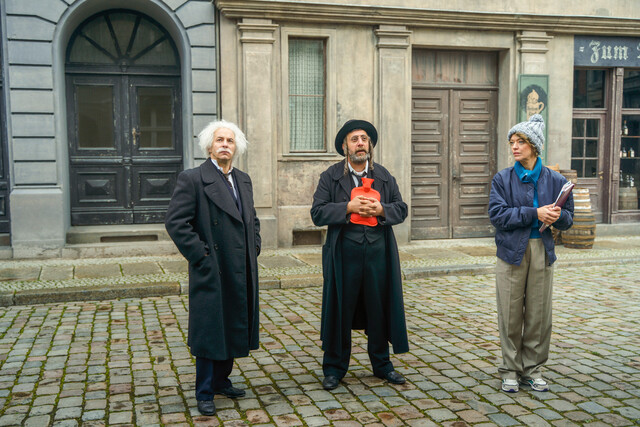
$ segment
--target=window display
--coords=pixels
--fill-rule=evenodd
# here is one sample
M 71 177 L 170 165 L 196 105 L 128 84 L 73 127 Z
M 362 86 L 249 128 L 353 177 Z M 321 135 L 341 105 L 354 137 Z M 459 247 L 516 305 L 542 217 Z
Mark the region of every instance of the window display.
M 639 208 L 637 188 L 640 183 L 640 115 L 623 115 L 623 121 L 620 152 L 619 201 L 618 210 L 635 210 Z

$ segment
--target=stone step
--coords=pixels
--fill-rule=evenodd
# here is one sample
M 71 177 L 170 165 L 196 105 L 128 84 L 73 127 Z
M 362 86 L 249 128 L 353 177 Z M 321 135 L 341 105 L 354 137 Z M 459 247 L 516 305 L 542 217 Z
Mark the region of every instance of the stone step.
M 166 241 L 171 240 L 163 224 L 128 224 L 126 225 L 77 226 L 72 226 L 67 233 L 66 240 L 67 244 L 115 243 L 153 242 Z

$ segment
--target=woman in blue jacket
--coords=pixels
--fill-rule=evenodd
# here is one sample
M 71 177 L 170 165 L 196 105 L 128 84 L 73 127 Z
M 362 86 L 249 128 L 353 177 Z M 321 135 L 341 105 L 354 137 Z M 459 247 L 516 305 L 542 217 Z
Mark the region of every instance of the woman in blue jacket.
M 492 223 L 496 229 L 495 238 L 497 249 L 496 283 L 498 322 L 503 360 L 499 370 L 502 380 L 502 390 L 506 392 L 517 392 L 520 385 L 525 385 L 536 391 L 546 391 L 550 388 L 541 375 L 541 367 L 548 360 L 552 321 L 552 296 L 553 264 L 556 259 L 553 238 L 549 227 L 541 233 L 539 229 L 543 222 L 561 230 L 569 229 L 573 222 L 573 199 L 571 195 L 562 208 L 552 206 L 566 180 L 562 175 L 543 166 L 539 156 L 544 142 L 544 123 L 540 114 L 535 114 L 528 121 L 517 124 L 508 133 L 509 142 L 515 161 L 515 165 L 498 172 L 493 178 L 488 212 Z

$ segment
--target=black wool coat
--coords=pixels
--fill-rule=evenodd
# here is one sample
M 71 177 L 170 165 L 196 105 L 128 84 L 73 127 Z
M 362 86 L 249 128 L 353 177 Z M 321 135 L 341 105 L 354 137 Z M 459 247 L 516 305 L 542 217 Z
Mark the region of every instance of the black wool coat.
M 340 347 L 342 340 L 341 336 L 343 283 L 342 274 L 342 249 L 343 229 L 349 222 L 351 216 L 346 214 L 352 188 L 351 175 L 344 175 L 344 161 L 333 165 L 322 173 L 313 198 L 311 216 L 315 225 L 320 226 L 329 225 L 326 241 L 322 249 L 323 265 L 323 293 L 321 327 L 321 336 L 324 350 Z M 397 244 L 392 226 L 403 222 L 407 216 L 408 207 L 403 201 L 395 178 L 381 165 L 375 163 L 370 177 L 374 179 L 373 188 L 380 193 L 385 216 L 378 218 L 380 224 L 384 227 L 387 257 L 386 274 L 389 287 L 389 295 L 387 309 L 387 339 L 392 345 L 395 354 L 409 351 L 404 310 L 401 271 Z M 357 307 L 353 329 L 364 329 L 366 324 L 364 307 Z
M 167 212 L 165 227 L 179 250 L 189 263 L 189 309 L 188 344 L 194 356 L 217 360 L 224 360 L 248 355 L 250 349 L 258 349 L 259 329 L 258 274 L 257 258 L 261 247 L 260 226 L 254 207 L 252 185 L 249 175 L 233 167 L 232 175 L 242 203 L 242 217 L 223 177 L 217 171 L 211 160 L 207 160 L 198 167 L 181 172 Z

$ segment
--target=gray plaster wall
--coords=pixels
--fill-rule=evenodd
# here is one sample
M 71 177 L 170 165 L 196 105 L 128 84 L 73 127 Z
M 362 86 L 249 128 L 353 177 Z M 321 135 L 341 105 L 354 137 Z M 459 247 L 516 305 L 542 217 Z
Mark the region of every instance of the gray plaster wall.
M 5 70 L 7 98 L 7 118 L 10 160 L 12 225 L 11 232 L 14 256 L 29 256 L 56 255 L 63 247 L 70 224 L 67 119 L 64 66 L 66 48 L 71 35 L 80 23 L 94 14 L 105 10 L 121 8 L 142 12 L 159 22 L 171 35 L 180 52 L 182 75 L 182 114 L 185 168 L 194 166 L 202 155 L 194 142 L 194 137 L 204 125 L 218 116 L 218 75 L 216 55 L 216 16 L 214 4 L 207 0 L 5 0 L 3 18 L 6 28 Z

